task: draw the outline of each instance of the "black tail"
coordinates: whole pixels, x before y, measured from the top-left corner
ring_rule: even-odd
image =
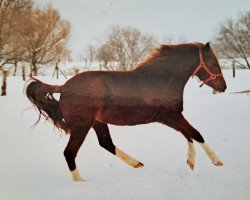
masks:
[[[60,93],[60,91],[61,87],[56,85],[49,85],[42,82],[36,79],[32,78],[31,82],[27,85],[26,90],[26,95],[28,98],[38,110],[39,112],[39,117],[35,125],[39,122],[41,116],[44,116],[46,120],[47,120],[51,119],[53,123],[58,129],[63,130],[67,133],[68,133],[59,105],[59,102],[53,97],[53,93]]]

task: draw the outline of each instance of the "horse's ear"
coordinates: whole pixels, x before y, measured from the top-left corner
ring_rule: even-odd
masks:
[[[208,42],[205,44],[205,47],[208,51],[210,48],[210,43]]]

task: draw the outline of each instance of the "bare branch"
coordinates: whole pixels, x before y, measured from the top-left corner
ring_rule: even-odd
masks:
[[[227,58],[231,59],[238,63],[241,67],[246,68],[250,68],[249,60],[250,54],[250,12],[246,12],[246,13],[240,15],[238,19],[236,21],[230,20],[227,21],[219,27],[219,32],[216,38],[215,39],[215,44],[216,48],[221,56]],[[239,59],[240,58],[245,62],[240,62]]]

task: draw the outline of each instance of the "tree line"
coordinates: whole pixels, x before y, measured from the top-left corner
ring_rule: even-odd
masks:
[[[30,68],[30,76],[37,76],[39,67],[44,66],[70,57],[70,51],[68,47],[68,42],[70,34],[70,23],[66,20],[62,19],[59,12],[50,5],[40,8],[35,6],[33,0],[0,0],[0,70],[3,70],[6,64],[12,64],[14,67],[14,75],[16,74],[18,63],[22,62],[27,63]],[[136,28],[128,26],[114,26],[103,36],[102,34],[103,42],[96,46],[90,45],[85,49],[85,59],[88,63],[99,62],[101,69],[110,70],[131,70],[137,63],[141,61],[150,50],[158,43],[155,37],[150,34],[143,33]],[[242,13],[235,19],[229,19],[219,25],[218,31],[213,39],[213,43],[220,58],[227,58],[235,61],[242,68],[250,68],[250,64],[249,60],[250,54],[250,12]],[[167,43],[173,42],[171,38]]]

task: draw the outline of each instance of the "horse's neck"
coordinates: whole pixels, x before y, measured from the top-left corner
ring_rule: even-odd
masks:
[[[167,60],[156,60],[153,62],[149,63],[144,67],[140,69],[137,70],[139,71],[146,72],[146,71],[157,78],[160,77],[164,77],[165,82],[169,85],[175,85],[175,87],[184,87],[195,69],[196,63],[196,62],[191,61],[190,58],[183,58],[185,59]]]

